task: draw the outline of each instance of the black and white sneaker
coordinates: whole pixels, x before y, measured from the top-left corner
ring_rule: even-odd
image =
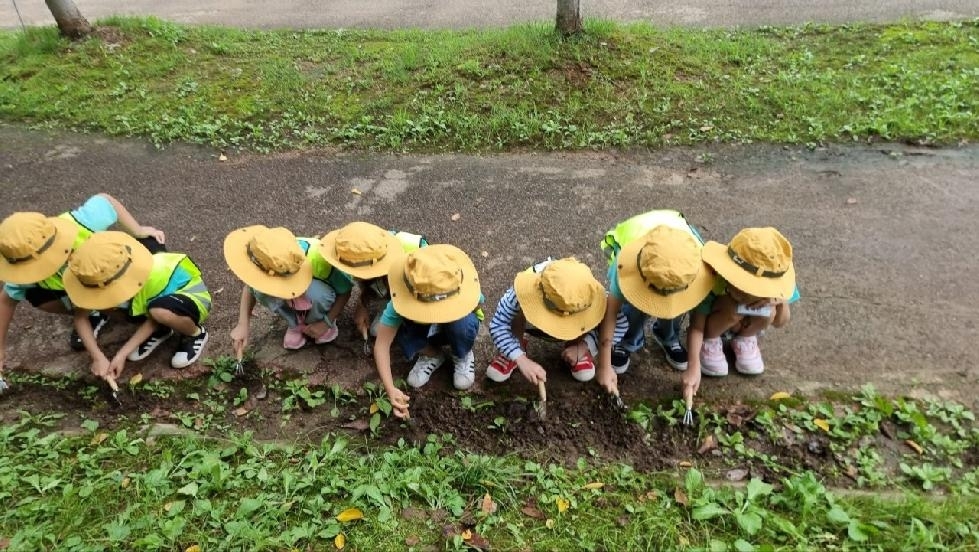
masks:
[[[126,357],[130,361],[139,361],[145,359],[163,343],[173,335],[173,330],[166,326],[162,326],[156,330],[153,334],[145,340],[134,350]]]
[[[685,348],[677,341],[668,343],[661,340],[654,330],[651,334],[654,341],[661,347],[664,352],[665,358],[670,366],[676,370],[681,371],[685,371],[688,366],[688,354]]]
[[[93,330],[94,335],[97,339],[101,331],[107,324],[109,320],[107,316],[98,311],[92,311],[88,317]],[[81,351],[85,350],[84,344],[81,339],[76,330],[72,329],[70,336],[70,348],[75,351]]]
[[[182,369],[188,367],[199,359],[208,340],[208,334],[206,330],[203,326],[199,326],[201,332],[196,336],[182,336],[177,349],[171,360],[171,366],[175,369]]]
[[[611,357],[611,364],[614,372],[619,375],[623,374],[629,369],[631,353],[623,347],[618,345],[614,345],[612,350]]]

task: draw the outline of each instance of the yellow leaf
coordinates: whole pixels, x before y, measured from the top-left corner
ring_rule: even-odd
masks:
[[[570,506],[570,502],[566,499],[558,496],[555,500],[557,507],[559,513],[563,513],[568,510]]]
[[[338,533],[335,538],[334,541],[335,548],[338,550],[342,550],[345,546],[345,535],[342,533]]]
[[[228,157],[224,154],[223,153],[219,155],[218,160],[222,162],[224,162],[228,160]]]
[[[681,461],[678,463],[678,467],[683,468],[690,468],[694,465],[689,461]]]
[[[783,391],[779,391],[771,395],[770,399],[771,401],[782,400],[790,398],[792,396],[788,393]]]
[[[238,417],[245,415],[250,411],[248,409],[243,407],[239,407],[233,411],[233,414]]]
[[[814,425],[815,425],[824,431],[829,433],[829,423],[825,419],[817,418],[813,420]]]
[[[98,445],[105,441],[108,437],[108,434],[103,432],[104,433],[99,433],[93,436],[91,443],[93,445]]]
[[[464,541],[468,541],[472,539],[472,531],[468,529],[462,532],[460,536],[461,536]]]
[[[372,403],[369,409],[369,413],[372,415],[378,412],[379,411],[379,407],[376,403]]]
[[[135,386],[139,384],[143,380],[143,376],[141,373],[137,373],[130,378],[129,383],[130,386]]]
[[[131,481],[130,477],[126,477],[121,480],[120,485],[122,488],[126,488],[130,485]]]
[[[352,188],[350,192],[356,195],[362,195],[362,193],[359,189],[355,188]]]
[[[924,450],[919,444],[912,440],[909,439],[904,442],[908,445],[908,446],[914,450],[920,455],[924,453]]]
[[[582,487],[583,489],[592,490],[601,489],[605,486],[603,482],[592,482],[587,484]]]
[[[173,502],[167,502],[163,507],[166,512],[169,512],[171,509],[173,505]]]
[[[198,545],[193,545],[187,548],[186,548],[184,552],[201,552],[201,547]]]
[[[555,520],[551,518],[550,518],[546,520],[545,525],[548,529],[553,529],[555,525]]]
[[[356,508],[350,508],[345,510],[336,516],[337,521],[343,523],[351,521],[363,519],[364,515],[362,511]]]

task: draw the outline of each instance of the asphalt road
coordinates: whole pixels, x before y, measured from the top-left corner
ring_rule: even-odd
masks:
[[[18,210],[65,211],[99,190],[114,194],[144,223],[166,229],[172,249],[188,252],[200,265],[216,299],[209,355],[227,353],[240,287],[223,262],[221,242],[228,231],[247,224],[287,225],[300,235],[316,235],[358,219],[426,234],[433,242],[451,242],[465,249],[478,264],[489,313],[515,273],[542,257],[575,255],[604,275],[598,244],[605,229],[629,215],[656,207],[676,207],[703,228],[708,238],[726,241],[742,226],[776,226],[794,243],[801,298],[790,325],[767,335],[762,345],[769,371],[754,381],[735,376],[705,384],[705,394],[764,395],[778,389],[814,393],[827,389],[850,390],[869,382],[886,393],[929,394],[976,405],[979,350],[973,347],[979,324],[979,283],[974,237],[979,235],[979,147],[927,149],[881,144],[811,150],[759,145],[643,152],[526,154],[482,156],[307,153],[236,157],[221,162],[211,150],[177,146],[160,151],[144,143],[83,135],[39,133],[0,124],[0,216]],[[85,356],[67,352],[68,320],[19,308],[8,358],[11,369],[83,373],[87,368]],[[343,375],[359,346],[347,320],[343,320],[340,344],[286,355],[279,345],[281,328],[265,324],[261,358],[281,364],[325,363]],[[643,368],[640,363],[635,377],[665,383],[677,378],[667,370]],[[162,357],[137,368],[150,377],[169,374]],[[493,352],[485,334],[476,347],[480,370]],[[362,377],[372,377],[369,362],[357,361]]]
[[[83,14],[92,21],[111,15],[153,15],[176,22],[260,28],[451,28],[496,27],[531,21],[553,21],[556,8],[555,0],[369,0],[278,0],[274,1],[240,0],[208,1],[200,0],[74,0]],[[581,0],[582,16],[626,21],[644,21],[663,26],[724,27],[747,27],[806,23],[883,22],[905,19],[952,20],[979,17],[979,2],[974,0],[743,0]],[[0,0],[0,28],[18,26],[15,3],[27,25],[53,25],[53,19],[42,0]]]

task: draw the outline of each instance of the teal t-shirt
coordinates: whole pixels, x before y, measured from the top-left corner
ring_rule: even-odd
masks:
[[[393,305],[393,301],[389,300],[381,314],[380,323],[390,327],[396,328],[399,327],[404,319],[405,318],[396,312]],[[479,300],[479,305],[483,304],[485,300],[484,296],[480,293]],[[477,306],[477,314],[482,321],[481,312],[481,308]]]

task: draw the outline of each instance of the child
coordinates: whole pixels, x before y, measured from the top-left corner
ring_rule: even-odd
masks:
[[[712,293],[696,310],[691,318],[690,333],[696,335],[696,341],[690,339],[690,347],[692,368],[683,378],[684,394],[696,393],[701,373],[711,376],[726,376],[729,368],[723,349],[722,335],[729,331],[734,335],[731,342],[735,355],[735,369],[742,374],[759,375],[765,370],[756,337],[770,325],[778,328],[787,324],[790,318],[790,304],[800,298],[796,288],[791,244],[775,228],[744,228],[726,245],[711,241],[704,245],[703,259],[720,275]],[[745,312],[748,307],[756,312]]]
[[[211,297],[201,277],[200,269],[185,254],[164,252],[153,254],[130,235],[120,232],[109,231],[95,233],[70,256],[64,278],[65,289],[71,302],[77,307],[74,316],[76,329],[93,362],[92,373],[106,379],[117,379],[124,370],[126,360],[136,361],[146,358],[175,332],[183,336],[171,360],[171,366],[176,369],[185,368],[198,360],[208,340],[208,333],[202,325],[211,307]],[[143,323],[110,360],[98,346],[88,315],[91,310],[107,311],[116,308],[123,309],[130,318]]]
[[[335,322],[342,313],[351,293],[352,283],[348,276],[332,267],[320,254],[319,240],[309,238],[297,238],[286,228],[270,228],[259,225],[234,230],[225,238],[224,255],[227,263],[236,276],[244,282],[240,303],[238,323],[231,333],[233,348],[240,359],[249,343],[250,315],[257,301],[286,321],[287,327],[283,340],[283,348],[291,350],[301,349],[310,337],[317,344],[332,342],[339,335]]]
[[[376,336],[378,320],[371,321],[370,306],[371,300],[383,300],[386,305],[390,295],[385,279],[391,264],[401,263],[405,255],[429,244],[423,236],[401,231],[388,231],[367,222],[353,222],[324,236],[320,244],[320,251],[323,257],[335,267],[347,274],[357,283],[360,292],[353,319],[361,336],[367,341],[370,336]]]
[[[409,397],[394,386],[390,365],[390,346],[396,340],[408,360],[417,355],[417,359],[407,378],[408,385],[415,388],[425,385],[434,371],[446,360],[442,347],[449,346],[454,368],[453,384],[458,389],[468,389],[475,381],[473,346],[483,316],[479,306],[483,301],[477,273],[471,260],[463,251],[451,245],[437,244],[422,248],[407,255],[401,263],[392,263],[387,278],[391,298],[381,315],[374,352],[378,374],[387,392],[398,418],[407,418]]]
[[[604,316],[606,305],[606,293],[589,268],[574,258],[556,260],[549,259],[518,274],[513,285],[502,296],[490,324],[490,333],[499,352],[487,367],[486,376],[495,382],[507,381],[515,368],[519,368],[522,375],[533,384],[546,380],[546,371],[526,354],[527,343],[524,333],[564,343],[562,357],[570,368],[572,377],[581,382],[591,381],[595,374],[594,356],[597,352],[593,332]],[[620,316],[615,335],[621,340],[627,326],[626,317]]]
[[[702,243],[696,231],[678,211],[661,210],[634,217],[609,232],[602,248],[611,248],[612,256],[609,272],[609,298],[606,313],[599,331],[599,363],[597,376],[599,383],[613,394],[618,394],[616,375],[628,370],[630,353],[638,351],[644,344],[646,320],[651,316],[658,318],[653,330],[653,336],[664,350],[669,364],[677,370],[686,370],[686,353],[679,341],[680,317],[694,307],[708,294],[714,280],[711,270],[701,259]],[[628,330],[617,348],[613,351],[613,330],[620,307],[628,320]]]
[[[101,193],[91,197],[76,209],[54,217],[32,212],[20,212],[12,214],[0,223],[0,281],[6,282],[0,292],[0,375],[4,368],[7,333],[17,305],[25,299],[34,307],[50,313],[71,314],[72,307],[65,292],[62,278],[69,255],[95,232],[105,230],[117,223],[151,250],[161,250],[165,239],[164,233],[156,228],[140,225],[120,202],[108,194]],[[90,322],[97,335],[109,320],[100,313],[94,312]],[[84,347],[77,333],[73,329],[69,343],[72,350],[81,351]]]

